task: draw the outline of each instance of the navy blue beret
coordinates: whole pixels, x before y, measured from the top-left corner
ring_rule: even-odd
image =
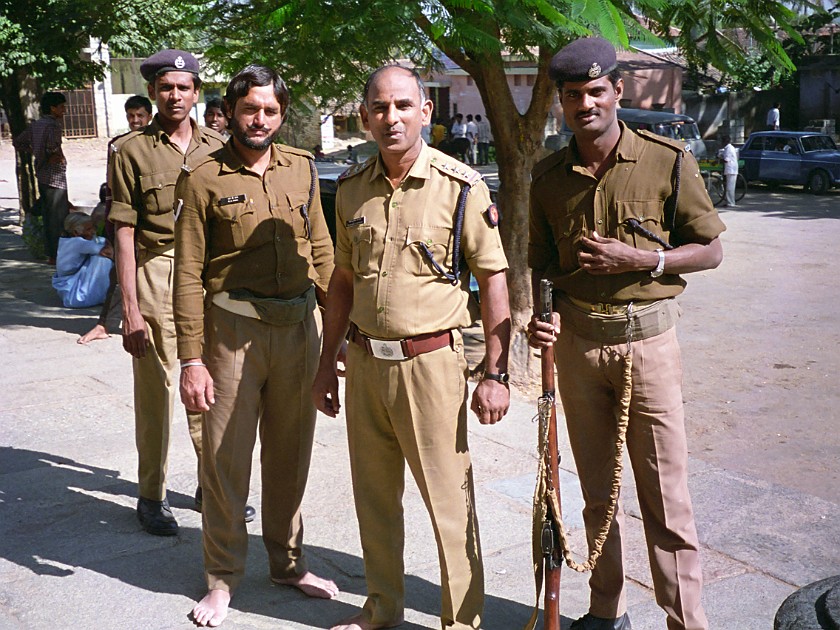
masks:
[[[144,79],[149,82],[153,82],[156,77],[167,72],[174,71],[190,72],[197,77],[200,69],[198,60],[191,54],[185,51],[172,49],[166,49],[155,54],[146,59],[140,66],[140,72]]]
[[[549,66],[549,76],[555,83],[586,81],[596,79],[608,74],[617,67],[616,51],[613,45],[605,39],[598,37],[589,37],[575,40],[560,50],[552,59]]]

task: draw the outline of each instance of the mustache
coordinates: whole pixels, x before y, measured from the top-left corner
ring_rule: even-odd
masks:
[[[598,114],[597,110],[593,109],[591,109],[586,111],[577,113],[575,117],[580,118],[593,115],[597,116]]]
[[[261,125],[251,124],[247,126],[247,130],[269,132],[270,130],[269,126]]]

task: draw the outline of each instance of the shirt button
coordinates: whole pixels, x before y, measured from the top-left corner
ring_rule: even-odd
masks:
[[[382,274],[383,278],[384,277],[388,275],[388,272],[387,271],[383,271]]]
[[[596,189],[596,191],[601,191],[601,186],[597,186]]]
[[[603,225],[603,220],[599,219],[597,220],[597,224],[601,225],[602,223]]]
[[[384,312],[384,307],[380,306],[379,308],[378,306],[377,312],[380,313]]]

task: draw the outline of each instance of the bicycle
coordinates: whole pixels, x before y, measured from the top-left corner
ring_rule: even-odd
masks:
[[[721,171],[706,167],[705,169],[701,164],[701,172],[703,176],[706,189],[714,205],[716,206],[724,202],[726,197],[725,192],[725,178]],[[736,178],[735,195],[735,201],[737,202],[743,199],[746,193],[747,187],[747,182],[745,177],[739,172]]]

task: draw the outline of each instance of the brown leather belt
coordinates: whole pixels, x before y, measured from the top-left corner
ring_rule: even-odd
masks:
[[[592,303],[580,300],[567,295],[565,297],[574,305],[587,312],[595,313],[605,315],[623,315],[627,313],[628,308],[628,304]],[[657,300],[641,300],[632,302],[634,309],[640,309],[655,303]]]
[[[369,337],[360,331],[355,324],[350,323],[349,340],[363,348],[368,354],[377,358],[388,360],[401,360],[408,359],[452,345],[453,339],[451,330],[429,333],[407,338],[395,340],[382,340]]]

